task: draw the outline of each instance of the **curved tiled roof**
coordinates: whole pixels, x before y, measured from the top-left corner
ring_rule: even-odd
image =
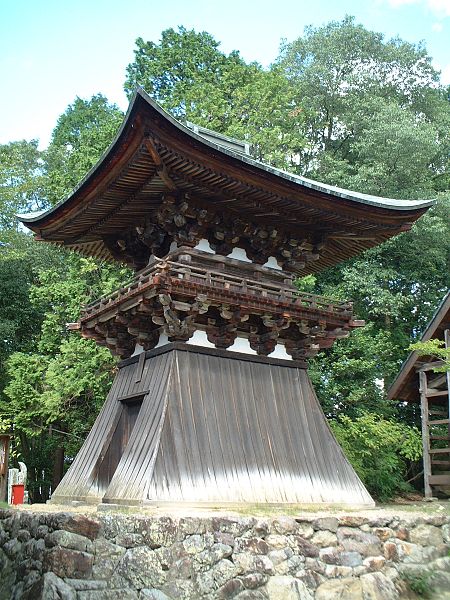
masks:
[[[134,95],[123,123],[113,142],[97,163],[69,196],[45,212],[20,215],[20,220],[37,234],[38,238],[71,247],[81,252],[103,258],[112,258],[104,239],[152,217],[166,193],[180,194],[214,211],[226,213],[232,217],[261,224],[275,223],[293,237],[299,237],[305,231],[310,235],[328,239],[328,247],[320,261],[310,264],[302,274],[320,270],[352,256],[405,230],[431,206],[432,201],[411,201],[383,198],[351,191],[328,185],[274,168],[234,149],[224,140],[205,137],[180,123],[167,113],[139,88]]]

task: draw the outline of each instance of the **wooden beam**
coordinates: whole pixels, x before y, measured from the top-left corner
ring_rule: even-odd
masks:
[[[430,362],[424,363],[418,363],[418,365],[416,369],[416,371],[420,372],[424,372],[433,370],[437,368],[441,368],[443,365],[443,361],[439,360],[437,361]]]
[[[162,165],[162,160],[153,142],[150,138],[145,138],[144,143],[153,161],[157,167]]]
[[[434,475],[430,477],[430,483],[433,485],[450,485],[450,475],[446,474],[444,475]]]
[[[446,396],[448,395],[448,391],[446,390],[435,390],[433,391],[427,391],[427,397],[430,398],[441,396]]]
[[[447,388],[448,404],[447,402],[448,416],[450,420],[450,369],[446,370]],[[448,329],[447,328],[444,332],[444,337],[445,347],[447,350],[450,349],[450,330]],[[449,420],[448,430],[448,434],[450,435],[450,422]]]
[[[162,180],[168,188],[168,189],[172,191],[176,191],[177,190],[177,186],[176,185],[171,178],[166,167],[163,165],[159,166],[161,167],[157,167],[157,173]]]
[[[177,187],[171,178],[166,166],[164,164],[153,141],[149,138],[145,138],[144,143],[156,167],[156,171],[160,177],[166,185],[171,191],[175,191]]]
[[[423,455],[424,479],[424,487],[425,497],[429,498],[432,497],[432,491],[430,483],[431,470],[430,447],[428,423],[428,409],[427,388],[427,377],[425,372],[420,372],[419,375],[421,404],[421,415]]]

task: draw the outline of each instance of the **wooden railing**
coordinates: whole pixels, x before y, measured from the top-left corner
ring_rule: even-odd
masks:
[[[275,284],[241,277],[221,271],[217,271],[187,263],[182,263],[169,260],[160,259],[142,271],[127,284],[110,294],[85,306],[82,315],[83,320],[92,314],[106,309],[120,300],[127,299],[140,294],[157,282],[167,278],[171,283],[182,282],[186,285],[192,284],[206,288],[253,296],[283,303],[289,302],[313,310],[317,310],[344,316],[350,316],[352,309],[351,302],[333,300],[329,298],[295,290],[292,286],[282,286]]]

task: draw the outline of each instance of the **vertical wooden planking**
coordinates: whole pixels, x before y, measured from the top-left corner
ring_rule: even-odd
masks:
[[[148,383],[150,388],[144,399],[132,433],[125,450],[104,496],[104,501],[113,502],[123,500],[142,502],[152,474],[149,469],[159,445],[161,418],[164,413],[164,405],[167,399],[167,394],[170,378],[172,359],[171,354],[164,354],[156,357],[152,360],[154,369]]]
[[[52,501],[60,501],[66,499],[83,499],[91,495],[98,496],[98,491],[93,487],[92,473],[101,455],[104,444],[111,429],[116,426],[118,414],[121,410],[121,406],[116,402],[117,395],[123,386],[126,375],[120,368],[106,400],[87,438],[71,466],[52,495]]]
[[[372,504],[370,497],[337,444],[322,412],[306,371],[295,366],[236,356],[219,356],[189,349],[175,348],[126,366],[120,370],[95,432],[91,431],[83,457],[85,472],[75,469],[71,476],[77,483],[78,496],[98,495],[104,486],[104,475],[95,468],[108,453],[108,444],[118,446],[110,449],[104,468],[109,485],[103,497],[105,502],[131,503],[172,501],[207,502],[268,502],[279,503],[318,502]],[[120,427],[120,397],[131,397],[148,390],[139,413],[135,410]],[[140,381],[136,381],[138,368],[142,374]],[[71,492],[67,486],[64,496],[69,497]]]

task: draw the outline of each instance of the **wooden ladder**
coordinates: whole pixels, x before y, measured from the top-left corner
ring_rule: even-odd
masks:
[[[428,363],[421,366],[419,374],[421,408],[424,477],[424,489],[426,497],[433,497],[433,486],[450,486],[450,371],[443,373],[435,373],[434,369],[439,363]],[[450,331],[446,330],[444,335],[446,348],[450,348]]]

